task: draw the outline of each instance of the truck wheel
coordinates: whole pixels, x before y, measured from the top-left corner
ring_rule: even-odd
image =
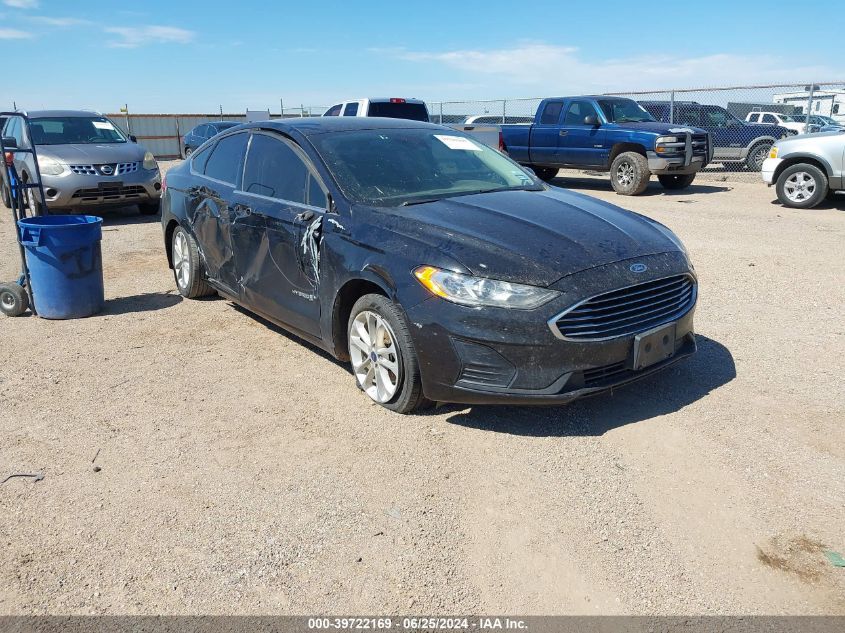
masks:
[[[752,147],[747,156],[745,162],[746,165],[749,170],[757,172],[761,171],[763,162],[768,156],[772,146],[772,142],[762,142]]]
[[[647,188],[650,177],[650,173],[646,157],[635,152],[625,152],[618,155],[614,160],[611,166],[610,174],[612,187],[617,194],[624,195],[639,195]]]
[[[658,180],[665,189],[670,190],[680,190],[689,187],[695,179],[695,174],[681,175],[671,175],[667,174],[665,175],[659,175]]]
[[[546,182],[550,182],[553,178],[557,176],[559,170],[557,168],[547,167],[532,167],[533,170],[537,177]]]
[[[814,165],[798,163],[786,168],[779,176],[776,185],[777,198],[786,206],[801,209],[809,209],[815,207],[826,197],[828,190],[828,180],[824,172]]]

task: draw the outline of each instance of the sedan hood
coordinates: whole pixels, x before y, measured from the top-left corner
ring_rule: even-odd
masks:
[[[547,286],[569,274],[617,261],[652,254],[681,250],[680,244],[671,232],[657,222],[588,196],[558,189],[539,191],[515,191],[463,196],[395,209],[379,209],[379,223],[393,232],[428,244],[465,266],[472,274],[530,285]]]
[[[46,145],[40,145],[37,150],[39,155],[53,158],[58,161],[67,164],[100,164],[142,161],[146,150],[138,144],[129,142],[130,143],[80,144]]]

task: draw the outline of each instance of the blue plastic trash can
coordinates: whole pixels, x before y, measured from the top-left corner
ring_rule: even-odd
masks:
[[[102,218],[83,215],[50,215],[20,219],[17,223],[21,242],[25,249],[36,312],[42,317],[50,319],[70,319],[90,316],[100,311],[104,305],[104,289],[101,250]]]

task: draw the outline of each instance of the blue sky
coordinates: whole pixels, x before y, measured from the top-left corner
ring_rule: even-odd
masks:
[[[247,108],[278,111],[280,98],[286,105],[327,105],[342,99],[369,96],[412,96],[433,100],[528,97],[619,90],[844,79],[845,69],[836,57],[844,19],[841,4],[819,0],[795,12],[795,4],[726,2],[715,0],[666,10],[664,1],[592,2],[592,14],[566,9],[566,1],[501,2],[465,0],[454,2],[299,2],[283,8],[282,3],[157,0],[138,2],[43,0],[0,0],[0,51],[5,67],[0,107],[82,107],[112,112],[127,102],[132,112],[216,112],[221,104],[226,112],[241,112]]]

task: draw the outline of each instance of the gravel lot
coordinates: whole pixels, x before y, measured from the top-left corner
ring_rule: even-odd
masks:
[[[402,417],[370,404],[357,389],[346,366],[223,300],[181,301],[166,265],[159,224],[129,211],[107,215],[103,241],[107,307],[101,315],[73,322],[0,318],[0,480],[10,473],[44,471],[44,481],[13,479],[0,485],[0,614],[277,613],[760,614],[845,614],[845,570],[827,562],[825,550],[845,553],[845,248],[845,196],[808,213],[784,209],[762,183],[702,181],[687,193],[667,194],[655,182],[641,198],[615,196],[606,179],[575,175],[555,182],[654,217],[676,231],[689,247],[702,281],[697,322],[700,350],[694,358],[641,383],[565,407],[540,409],[444,406],[424,416]],[[0,218],[0,278],[12,279],[18,268],[9,213]]]

